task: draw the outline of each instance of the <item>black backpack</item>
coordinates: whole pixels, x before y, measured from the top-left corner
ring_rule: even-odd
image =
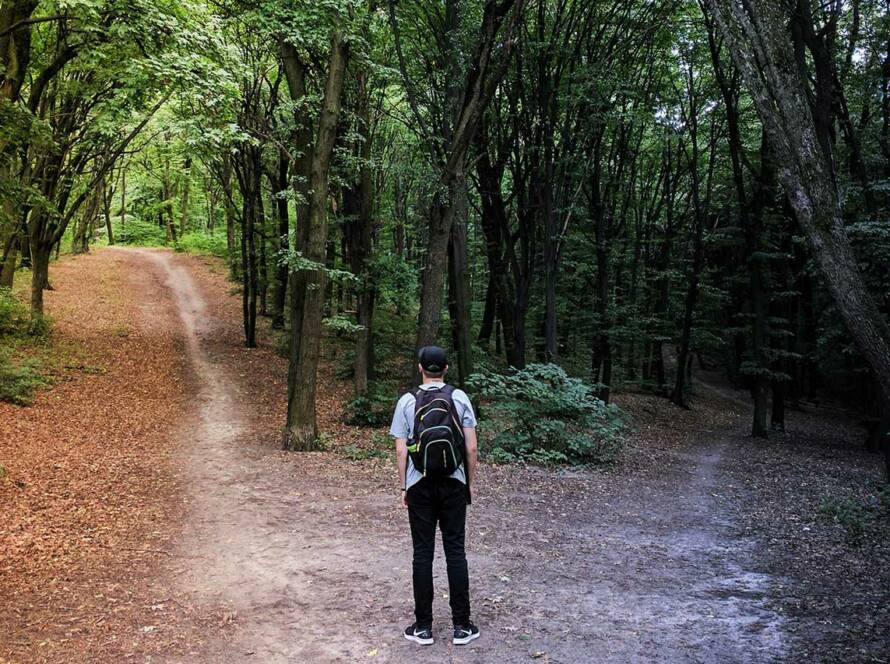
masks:
[[[425,477],[437,478],[450,476],[463,464],[465,456],[465,446],[462,428],[457,417],[452,396],[455,388],[449,384],[441,387],[427,390],[418,388],[414,393],[416,399],[414,421],[413,436],[409,443],[408,450],[415,468]]]

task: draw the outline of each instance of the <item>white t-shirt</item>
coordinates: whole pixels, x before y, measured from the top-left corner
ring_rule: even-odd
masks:
[[[399,400],[396,406],[390,431],[390,435],[394,438],[402,438],[410,440],[413,434],[416,397],[410,392],[403,395]],[[456,388],[452,393],[452,400],[454,404],[456,414],[463,428],[474,428],[477,424],[471,402],[465,392]],[[406,490],[422,479],[422,475],[415,467],[409,455],[406,471]],[[462,482],[467,483],[463,464],[450,476]],[[441,381],[419,385],[420,389],[427,390],[441,388],[445,383]]]

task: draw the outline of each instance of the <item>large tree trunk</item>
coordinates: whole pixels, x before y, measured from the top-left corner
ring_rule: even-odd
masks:
[[[745,80],[772,147],[781,182],[835,303],[860,351],[872,370],[886,402],[890,402],[890,330],[865,285],[845,230],[840,199],[833,176],[834,168],[818,138],[805,84],[791,51],[789,37],[786,29],[787,15],[777,3],[739,3],[732,0],[708,0],[707,4],[725,37],[735,62]]]
[[[295,116],[294,147],[296,161],[294,168],[294,187],[296,212],[294,240],[296,252],[304,256],[308,241],[313,153],[313,129],[308,114],[301,112]],[[292,398],[297,379],[297,369],[301,351],[303,315],[305,298],[306,270],[290,268],[288,288],[290,295],[289,371],[288,375],[289,403]],[[297,108],[306,102],[306,66],[295,47],[283,41],[278,45],[290,96]]]
[[[458,198],[455,202],[455,218],[452,227],[449,249],[448,273],[449,279],[449,308],[452,330],[453,347],[457,352],[457,384],[463,386],[473,371],[471,327],[471,302],[467,248],[467,224],[468,204],[465,183],[461,183],[457,193]]]
[[[343,82],[348,55],[348,45],[338,31],[332,36],[327,78],[311,165],[311,198],[304,256],[316,266],[301,271],[306,275],[302,282],[302,320],[299,331],[300,341],[296,346],[299,355],[290,357],[288,413],[284,447],[289,450],[311,450],[317,447],[318,435],[316,413],[316,380],[322,330],[322,320],[326,275],[324,267],[327,239],[327,204],[329,172],[341,105]]]

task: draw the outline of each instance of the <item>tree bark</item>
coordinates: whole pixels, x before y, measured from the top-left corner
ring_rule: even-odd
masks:
[[[189,228],[189,212],[191,181],[191,175],[192,161],[191,157],[187,157],[184,163],[183,170],[183,185],[181,203],[179,231],[181,236],[188,232]]]
[[[276,212],[278,224],[277,228],[279,257],[276,263],[272,316],[272,329],[283,329],[285,324],[285,317],[286,297],[288,281],[288,266],[283,257],[287,255],[289,247],[290,226],[288,200],[284,195],[287,189],[288,180],[289,162],[286,154],[280,152],[277,171],[273,186],[276,195],[275,200]]]
[[[224,202],[224,213],[226,225],[227,253],[229,259],[230,279],[234,281],[239,281],[239,271],[236,250],[236,243],[235,232],[236,216],[234,202],[234,194],[232,184],[232,157],[228,154],[224,154],[222,158],[221,180]]]
[[[473,371],[470,308],[471,302],[467,248],[467,222],[468,204],[465,183],[461,182],[456,191],[455,217],[452,227],[449,248],[448,274],[449,278],[449,308],[452,330],[453,347],[457,352],[457,384],[462,387]]]
[[[326,83],[311,165],[311,197],[304,258],[312,262],[312,266],[304,270],[302,323],[300,329],[299,355],[290,357],[288,412],[284,448],[290,450],[312,450],[318,447],[318,434],[315,403],[317,371],[322,330],[322,320],[326,275],[324,267],[327,239],[327,204],[329,171],[336,135],[341,103],[344,75],[348,57],[348,46],[340,32],[335,32],[332,38]]]

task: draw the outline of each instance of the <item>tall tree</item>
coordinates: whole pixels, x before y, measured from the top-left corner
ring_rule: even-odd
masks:
[[[309,212],[304,244],[300,246],[302,257],[308,264],[301,267],[304,277],[298,285],[303,294],[292,293],[292,320],[300,317],[298,337],[296,321],[291,346],[288,388],[288,410],[284,448],[290,450],[312,450],[317,446],[316,389],[326,277],[325,262],[327,238],[328,178],[339,118],[342,94],[349,49],[343,33],[336,28],[332,35],[322,105],[318,120],[311,165]],[[294,307],[294,303],[301,305],[302,311]]]
[[[774,151],[780,180],[836,305],[860,351],[870,367],[882,393],[885,409],[890,409],[890,327],[867,289],[848,238],[843,216],[842,202],[834,175],[833,147],[819,126],[826,121],[819,113],[821,106],[813,107],[807,82],[792,49],[785,15],[781,7],[772,3],[751,4],[726,0],[708,0],[708,5],[729,46],[735,62],[743,76]],[[888,475],[890,471],[890,446],[888,442]],[[799,0],[808,6],[810,0]]]

